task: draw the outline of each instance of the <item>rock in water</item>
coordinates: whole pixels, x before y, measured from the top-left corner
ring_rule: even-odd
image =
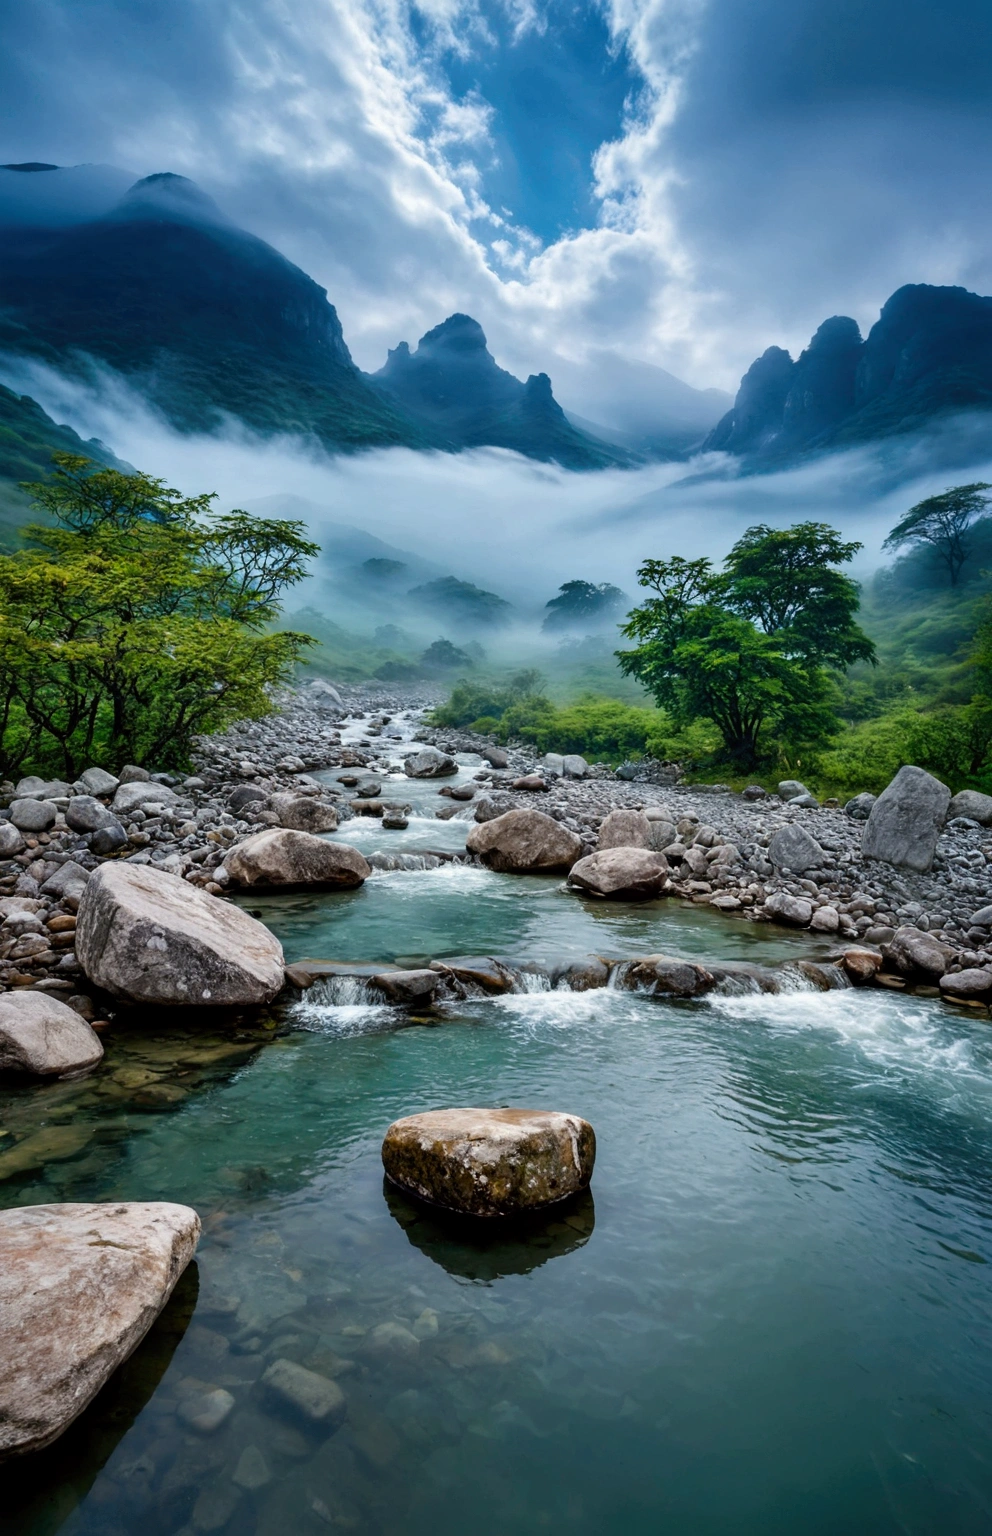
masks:
[[[632,901],[653,899],[661,895],[668,882],[669,865],[663,854],[643,848],[626,846],[608,848],[581,859],[572,868],[568,876],[569,884],[589,895],[616,900]]]
[[[36,991],[12,991],[0,996],[0,1070],[23,1071],[40,1075],[60,1077],[84,1072],[98,1063],[103,1055],[103,1047],[97,1035],[74,1009],[44,993]]]
[[[775,920],[793,926],[805,927],[809,925],[812,917],[813,910],[811,902],[804,898],[797,897],[785,891],[778,891],[766,900],[764,907],[765,912]]]
[[[352,888],[360,886],[371,873],[370,865],[357,850],[347,845],[332,843],[310,833],[280,828],[271,828],[245,840],[230,851],[224,862],[231,881],[238,885],[250,888],[291,888],[314,887]]]
[[[284,960],[281,946],[265,926],[235,906],[195,888],[176,876],[144,866],[112,862],[93,871],[78,906],[75,953],[90,981],[117,996],[158,1005],[241,1006],[269,1002],[282,987]]]
[[[390,1126],[382,1145],[382,1161],[388,1177],[402,1189],[448,1210],[478,1217],[497,1217],[536,1209],[558,1202],[586,1188],[591,1180],[596,1151],[594,1131],[587,1121],[568,1113],[510,1109],[463,1108],[430,1112],[401,1119]]]
[[[871,807],[862,841],[862,856],[920,872],[930,870],[939,835],[945,821],[951,797],[947,786],[917,766],[903,766]]]
[[[54,1441],[89,1404],[117,1368],[136,1348],[162,1309],[195,1250],[200,1234],[199,1217],[190,1207],[163,1202],[39,1205],[0,1211],[0,1456],[36,1450]]]
[[[952,798],[948,807],[947,818],[965,817],[975,821],[984,826],[992,826],[992,796],[973,790],[962,790]]]
[[[651,834],[651,824],[644,811],[620,809],[610,812],[604,819],[600,827],[597,843],[597,852],[609,849],[622,847],[644,849],[649,846]]]
[[[578,859],[582,850],[581,838],[552,818],[539,811],[520,809],[511,811],[472,826],[465,841],[467,850],[478,855],[486,866],[501,872],[522,872],[549,873],[569,870]]]
[[[404,769],[407,776],[417,778],[431,778],[452,776],[458,772],[458,766],[453,758],[430,745],[405,759]]]
[[[892,965],[904,976],[911,978],[923,978],[936,981],[943,976],[947,968],[947,957],[943,948],[928,934],[910,925],[898,927],[891,940],[882,949],[885,960]]]
[[[812,835],[803,828],[794,824],[779,827],[771,837],[768,848],[768,858],[776,868],[787,868],[800,873],[808,869],[821,866],[826,862],[823,848]]]
[[[271,796],[269,805],[279,818],[280,825],[284,828],[317,834],[337,830],[338,819],[334,808],[324,801],[312,796],[294,795],[290,793],[278,793]]]
[[[344,1419],[346,1412],[346,1399],[336,1382],[285,1358],[278,1358],[270,1365],[261,1377],[261,1385],[276,1399],[310,1424],[336,1427]]]

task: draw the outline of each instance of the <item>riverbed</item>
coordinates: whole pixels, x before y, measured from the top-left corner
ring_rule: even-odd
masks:
[[[318,983],[286,1017],[245,1021],[235,1029],[147,1019],[110,1033],[104,1071],[83,1082],[1,1090],[0,1197],[6,1205],[64,1200],[174,1199],[196,1206],[205,1225],[198,1257],[148,1340],[73,1430],[45,1454],[0,1472],[0,1529],[29,1536],[161,1536],[218,1530],[241,1536],[335,1532],[528,1536],[561,1527],[583,1536],[776,1536],[987,1531],[992,1507],[992,1338],[989,1275],[992,1168],[992,1033],[932,999],[850,990],[662,1001],[606,987],[582,994],[537,990],[452,1004],[423,1020],[355,994],[342,1002]],[[281,937],[288,957],[407,963],[458,953],[500,954],[519,962],[664,952],[696,958],[782,960],[816,952],[810,935],[737,922],[677,902],[592,906],[550,879],[516,878],[451,863],[379,871],[357,893],[244,899]],[[378,1146],[389,1122],[411,1111],[466,1103],[574,1110],[594,1123],[599,1149],[591,1195],[527,1226],[496,1233],[451,1226],[384,1187]],[[349,1412],[336,1434],[315,1433],[280,1413],[258,1383],[274,1358],[290,1358],[340,1382]],[[372,818],[346,823],[339,835],[369,853],[458,848],[468,822],[435,820],[438,785],[384,785],[416,806],[406,833],[387,833]],[[196,1402],[218,1388],[232,1399],[225,1420],[210,1434],[188,1427]]]

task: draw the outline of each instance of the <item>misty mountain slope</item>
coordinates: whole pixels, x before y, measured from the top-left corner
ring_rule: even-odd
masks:
[[[409,416],[462,447],[495,446],[512,449],[529,457],[583,470],[630,464],[635,458],[624,449],[591,437],[570,422],[554,397],[547,374],[531,375],[525,384],[498,365],[489,350],[485,333],[476,320],[458,312],[422,336],[414,352],[405,341],[389,352],[385,366],[370,377],[380,390]]]
[[[569,419],[583,431],[652,458],[681,459],[697,449],[733,403],[733,397],[719,389],[696,389],[657,365],[628,359],[608,348],[590,348],[582,362],[555,361],[555,385]]]
[[[124,468],[101,442],[95,439],[84,441],[70,426],[55,423],[30,396],[20,396],[0,384],[0,538],[8,539],[12,527],[23,523],[31,514],[30,498],[20,487],[20,482],[46,479],[52,470],[51,456],[54,451],[81,454],[101,464]]]
[[[956,411],[992,408],[992,300],[961,288],[906,284],[885,303],[878,320],[863,341],[855,320],[838,316],[824,322],[796,362],[782,348],[770,347],[745,374],[733,407],[708,436],[703,447],[759,460],[784,459],[806,452],[851,445],[916,430]]]

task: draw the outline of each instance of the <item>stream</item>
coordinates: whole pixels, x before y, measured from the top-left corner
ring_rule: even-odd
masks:
[[[0,1530],[22,1536],[168,1536],[204,1532],[273,1536],[352,1531],[370,1536],[536,1536],[556,1527],[583,1536],[825,1536],[987,1532],[992,1520],[992,1032],[931,999],[874,991],[804,991],[667,1001],[612,988],[580,993],[531,989],[447,1005],[425,1019],[319,982],[283,1018],[246,1019],[233,1029],[180,1016],[111,1031],[101,1072],[77,1083],[0,1087],[0,1197],[5,1205],[71,1200],[172,1199],[195,1205],[205,1225],[199,1252],[147,1340],[81,1419],[48,1451],[0,1469]],[[283,941],[287,957],[411,964],[458,954],[500,955],[519,963],[665,952],[695,958],[777,961],[817,954],[812,936],[734,921],[681,903],[592,904],[562,890],[562,880],[506,876],[417,856],[462,848],[471,812],[438,822],[438,782],[387,779],[381,795],[413,806],[405,832],[363,816],[333,834],[368,854],[406,854],[408,868],[378,869],[358,892],[243,898]],[[476,1231],[449,1223],[384,1186],[378,1147],[389,1122],[416,1110],[477,1103],[577,1111],[595,1125],[599,1151],[590,1195],[523,1225]],[[277,1357],[337,1378],[349,1405],[342,1428],[318,1434],[280,1412],[258,1380]],[[226,1419],[209,1434],[190,1426],[200,1399],[219,1389],[231,1397]],[[458,780],[471,781],[479,762],[465,759]]]

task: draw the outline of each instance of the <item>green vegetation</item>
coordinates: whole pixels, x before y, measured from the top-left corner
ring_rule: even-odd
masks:
[[[897,548],[907,545],[929,548],[946,570],[952,587],[956,585],[970,552],[969,530],[988,505],[988,499],[983,493],[992,488],[988,483],[973,483],[951,489],[917,503],[889,534],[884,547]]]
[[[500,627],[508,623],[512,615],[512,605],[497,595],[451,576],[446,576],[412,588],[407,595],[410,601],[435,617],[439,617],[456,626],[471,629]]]
[[[288,678],[310,637],[294,632],[272,632],[282,591],[300,580],[317,547],[305,539],[303,524],[253,518],[238,509],[221,516],[211,511],[212,494],[187,499],[149,475],[98,468],[79,454],[57,453],[52,479],[25,487],[52,523],[24,529],[25,547],[0,559],[0,770],[7,775],[27,769],[75,777],[86,765],[153,762],[157,767],[185,767],[193,735],[270,711],[268,687]]]
[[[575,579],[560,586],[559,595],[545,604],[547,612],[541,628],[546,632],[583,632],[601,627],[620,618],[627,601],[626,595],[618,588],[607,583],[595,584]]]
[[[31,500],[21,482],[36,480],[50,472],[53,452],[83,453],[102,465],[122,468],[105,447],[95,440],[84,442],[69,426],[56,424],[31,397],[19,395],[0,385],[0,544],[9,548],[17,547],[17,531],[32,515]]]

